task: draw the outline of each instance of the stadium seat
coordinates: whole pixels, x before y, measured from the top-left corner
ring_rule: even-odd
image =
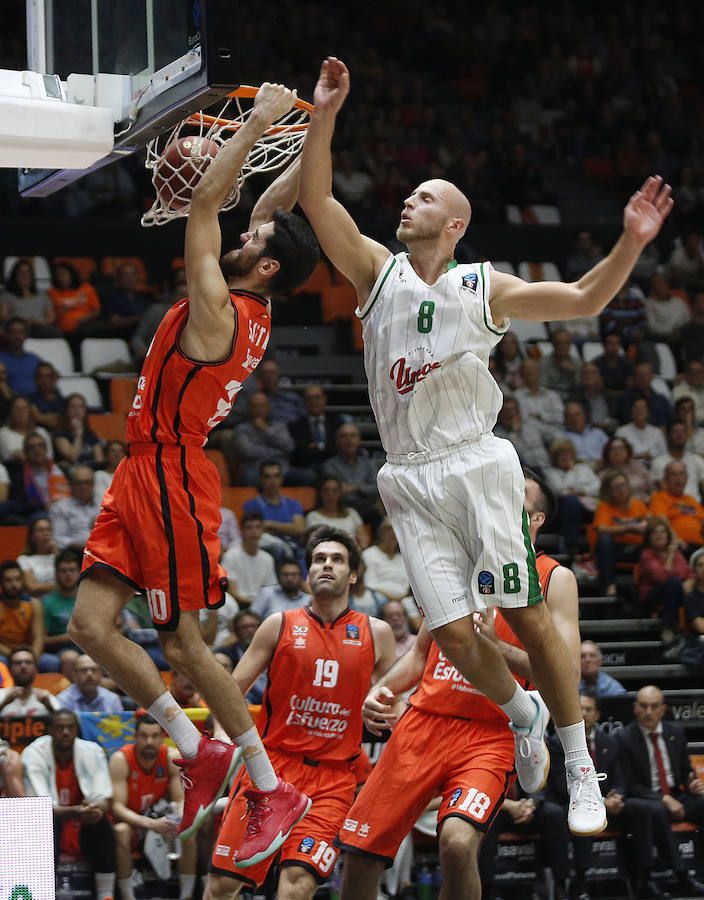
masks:
[[[669,382],[673,380],[677,374],[677,366],[671,348],[667,343],[661,342],[656,342],[655,349],[657,354],[659,366],[659,376]]]
[[[143,291],[151,291],[147,269],[145,264],[141,257],[103,257],[100,264],[101,275],[111,279],[115,277],[115,273],[118,267],[123,264],[131,264],[137,269],[138,273],[137,289]]]
[[[514,204],[507,204],[505,208],[507,223],[519,225],[523,223],[520,207]]]
[[[230,476],[226,460],[224,454],[219,449],[205,449],[205,454],[215,466],[217,468],[223,488],[230,486]]]
[[[584,362],[590,362],[602,355],[604,351],[603,344],[599,341],[585,341],[582,346],[582,357]]]
[[[329,286],[322,292],[321,299],[323,321],[328,324],[338,319],[351,321],[354,317],[357,306],[357,293],[351,283],[347,282],[346,284],[337,284]]]
[[[652,380],[652,389],[666,398],[670,403],[672,395],[670,387],[665,378],[660,375],[655,375]]]
[[[88,418],[90,426],[97,435],[106,441],[115,440],[125,441],[126,417],[125,413],[92,413]]]
[[[64,338],[27,338],[23,345],[26,352],[34,353],[46,362],[54,366],[60,376],[74,375],[74,367],[73,358],[69,344]]]
[[[122,413],[127,414],[131,410],[137,387],[137,377],[116,377],[109,380],[111,412],[116,413]]]
[[[516,271],[514,266],[511,262],[502,260],[497,262],[492,261],[492,265],[494,269],[505,274],[516,275]]]
[[[612,182],[615,176],[615,167],[613,161],[607,157],[585,157],[583,161],[583,172],[586,181],[597,183],[606,184]]]
[[[518,264],[518,276],[529,282],[552,281],[561,281],[562,277],[556,264],[552,262],[531,262],[525,261]]]
[[[86,374],[99,370],[103,367],[116,362],[124,362],[133,367],[133,361],[126,341],[119,338],[85,338],[81,341],[80,348],[81,371]]]
[[[71,683],[68,678],[60,672],[48,672],[46,673],[37,673],[34,678],[33,687],[39,689],[48,690],[51,694],[56,695],[65,689],[69,687]]]
[[[73,392],[83,396],[89,409],[96,410],[103,410],[103,401],[97,383],[94,378],[87,376],[73,375],[75,376],[66,376],[58,378],[58,389],[65,397]]]
[[[532,204],[530,209],[539,224],[561,224],[561,216],[559,210],[556,206],[545,204]]]
[[[43,290],[47,290],[51,285],[51,268],[47,259],[43,256],[6,256],[3,262],[3,279],[6,283],[11,270],[19,258],[26,259],[32,262],[34,270],[36,284],[38,289]]]
[[[511,319],[510,330],[522,344],[533,341],[546,341],[550,338],[545,323],[541,322],[515,319]]]
[[[27,536],[27,526],[0,526],[0,545],[2,548],[2,559],[16,559],[25,551]]]
[[[250,487],[223,487],[222,494],[222,501],[223,505],[233,511],[239,524],[242,515],[244,504],[250,499],[256,497],[258,492],[256,488]],[[288,488],[284,492],[288,494]]]
[[[332,278],[332,273],[329,265],[324,259],[320,259],[308,280],[291,292],[292,296],[299,293],[322,294],[326,288],[330,287],[333,283]]]
[[[97,269],[97,264],[94,258],[90,257],[80,257],[56,257],[53,261],[53,265],[63,262],[70,264],[77,270],[82,281],[87,282],[91,281]]]

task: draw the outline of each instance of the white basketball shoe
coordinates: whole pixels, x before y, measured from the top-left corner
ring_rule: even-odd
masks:
[[[540,693],[536,690],[527,692],[536,705],[536,716],[529,728],[517,727],[510,723],[511,729],[514,733],[515,745],[515,762],[518,781],[525,792],[531,794],[541,790],[547,779],[550,767],[550,758],[544,737],[547,724],[550,718],[550,713]]]
[[[585,836],[598,834],[606,828],[607,822],[606,810],[599,783],[607,778],[606,774],[602,773],[597,774],[592,767],[576,766],[566,773],[569,797],[568,818],[568,827],[573,834]]]

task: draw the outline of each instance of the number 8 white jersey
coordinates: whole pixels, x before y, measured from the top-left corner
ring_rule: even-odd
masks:
[[[500,329],[494,325],[489,304],[491,263],[469,264],[451,263],[434,285],[429,286],[418,276],[410,263],[407,252],[388,258],[363,308],[356,310],[363,327],[365,365],[371,402],[384,448],[388,454],[407,455],[411,453],[443,449],[491,432],[503,402],[502,394],[488,367],[489,353],[510,326],[506,319]]]

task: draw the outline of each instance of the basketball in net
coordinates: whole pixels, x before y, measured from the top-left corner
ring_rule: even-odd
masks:
[[[258,88],[244,85],[229,95],[216,116],[202,111],[194,113],[167,132],[147,143],[146,169],[151,170],[156,197],[152,206],[142,217],[142,226],[161,225],[176,218],[188,215],[193,189],[223,144],[236,133],[251,113]],[[302,147],[313,106],[308,102],[298,99],[292,109],[269,127],[252,148],[221,208],[223,211],[233,207],[239,202],[241,187],[251,174],[275,171],[297,156]]]

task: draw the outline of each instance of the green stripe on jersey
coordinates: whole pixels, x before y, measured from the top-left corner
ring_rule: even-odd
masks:
[[[525,508],[523,508],[522,515],[522,527],[524,542],[526,549],[526,561],[529,581],[527,605],[531,606],[543,601],[543,596],[536,565],[536,560],[535,551],[530,536],[528,528],[528,518]]]
[[[392,261],[385,274],[366,312],[360,316],[360,320],[365,318],[370,312],[377,300],[387,278],[397,261],[395,257],[392,257]]]
[[[506,332],[506,328],[504,331],[497,331],[487,319],[487,305],[490,299],[484,297],[485,287],[486,286],[484,274],[484,263],[480,263],[480,275],[482,283],[482,308],[485,325],[491,332],[502,337]]]

